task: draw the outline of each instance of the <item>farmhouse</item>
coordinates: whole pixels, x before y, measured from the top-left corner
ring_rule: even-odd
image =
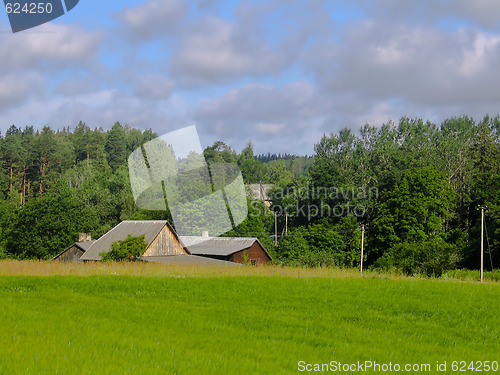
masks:
[[[145,241],[148,245],[143,256],[162,256],[185,255],[189,254],[182,246],[176,233],[167,221],[123,221],[101,237],[83,254],[80,260],[85,261],[98,261],[102,259],[100,255],[101,253],[110,251],[112,243],[126,239],[128,235],[135,236],[145,235]]]
[[[128,235],[135,236],[144,235],[147,247],[141,259],[145,261],[154,262],[190,264],[217,264],[234,265],[240,263],[262,264],[268,262],[272,259],[260,242],[255,238],[234,238],[202,237],[179,237],[169,223],[164,221],[123,221],[101,237],[96,241],[76,243],[54,258],[54,260],[65,261],[101,261],[101,253],[110,251],[112,243],[126,239]]]

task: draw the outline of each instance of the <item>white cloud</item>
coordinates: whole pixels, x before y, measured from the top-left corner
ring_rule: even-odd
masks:
[[[11,109],[16,107],[26,101],[29,97],[34,96],[39,97],[44,95],[45,87],[45,83],[42,77],[38,74],[29,72],[31,73],[11,74],[0,76],[0,109]]]
[[[480,25],[492,29],[500,29],[500,3],[496,0],[479,0],[475,1],[465,0],[449,0],[454,2],[457,7],[457,13],[463,17],[472,19]],[[453,3],[452,4],[451,8],[453,9]]]
[[[136,82],[134,90],[136,95],[141,98],[155,100],[165,100],[169,98],[175,86],[173,82],[169,78],[164,75],[156,74],[147,74],[140,77]]]
[[[240,88],[231,90],[220,98],[208,101],[202,104],[194,114],[196,123],[204,133],[211,136],[214,140],[218,137],[234,147],[242,149],[248,140],[255,141],[256,152],[266,152],[266,146],[277,152],[283,152],[308,148],[308,153],[312,147],[312,138],[318,139],[319,130],[321,119],[329,104],[319,97],[314,86],[309,82],[303,81],[277,87],[261,84],[248,84]]]
[[[495,30],[500,30],[500,3],[495,0],[479,0],[475,1],[465,0],[422,0],[418,1],[408,0],[376,0],[369,2],[359,2],[370,18],[382,24],[389,22],[396,22],[415,25],[424,25],[431,26],[443,20],[454,22],[464,22],[484,29]]]
[[[263,135],[272,135],[277,136],[281,134],[285,129],[285,124],[262,123],[257,123],[259,124],[256,124],[255,128],[257,132]]]
[[[118,90],[104,90],[86,94],[72,98],[52,98],[55,108],[52,112],[48,114],[48,122],[58,127],[62,124],[75,124],[81,120],[90,125],[101,126],[105,128],[109,127],[117,121],[144,129],[151,127],[158,127],[162,125],[165,120],[157,103],[149,103],[136,98],[136,97],[122,93]]]
[[[99,90],[101,86],[101,83],[94,79],[89,79],[89,76],[84,78],[66,79],[59,83],[52,91],[52,95],[58,96],[60,95],[68,97],[77,97],[86,94],[94,92]]]
[[[174,76],[178,77],[181,83],[190,86],[209,84],[219,82],[225,82],[247,76],[264,76],[270,74],[277,74],[282,69],[286,67],[289,62],[283,52],[273,48],[260,38],[255,30],[241,28],[238,24],[232,23],[220,18],[212,17],[207,17],[192,25],[181,34],[171,60],[172,71]]]
[[[126,35],[134,41],[146,41],[152,38],[163,38],[165,33],[169,33],[176,29],[183,20],[186,14],[187,7],[184,1],[180,0],[149,0],[144,3],[135,7],[125,9],[116,14],[117,19],[124,23],[126,28]]]
[[[278,122],[291,116],[305,118],[313,117],[321,113],[324,105],[321,98],[317,97],[314,86],[310,83],[306,81],[302,81],[282,86],[283,87],[261,84],[248,84],[241,87],[229,91],[221,98],[207,102],[201,105],[196,114],[196,117],[207,119],[244,120],[248,121],[269,123]]]
[[[500,62],[500,40],[498,36],[475,31],[459,30],[453,33],[448,33],[435,29],[426,29],[397,26],[382,26],[370,21],[352,26],[350,31],[343,40],[326,53],[317,55],[310,59],[308,64],[315,73],[316,79],[327,93],[334,95],[340,93],[356,93],[354,100],[362,101],[398,99],[406,101],[409,105],[414,104],[425,106],[460,104],[487,100],[496,101],[500,100],[500,92],[497,88],[500,81],[496,67]],[[316,46],[316,51],[320,50],[321,46]]]
[[[11,37],[3,39],[0,45],[0,59],[2,63],[0,67],[0,71],[9,71],[16,70],[48,67],[52,69],[58,67],[69,68],[78,65],[84,65],[99,55],[99,48],[103,36],[101,32],[86,32],[80,27],[61,24],[48,23],[39,27],[36,33],[32,32],[20,33],[16,34]]]
[[[496,64],[500,62],[500,36],[492,36],[484,34],[477,34],[469,44],[468,48],[464,48],[461,61],[458,67],[459,72],[466,78],[474,78],[482,74],[485,70],[489,70],[490,73],[494,73],[493,71],[494,67],[488,68],[489,62]]]

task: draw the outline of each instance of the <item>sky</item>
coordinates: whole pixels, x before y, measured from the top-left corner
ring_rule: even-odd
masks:
[[[391,120],[397,122],[403,116],[428,120],[439,125],[446,118],[468,115],[479,121],[487,114],[495,117],[500,111],[500,2],[496,0],[387,0],[311,1],[123,0],[82,0],[73,10],[52,22],[15,34],[10,29],[6,12],[0,12],[0,129],[3,135],[10,125],[42,127],[48,125],[55,129],[74,128],[81,120],[91,127],[110,128],[116,121],[144,130],[150,128],[159,135],[196,124],[203,148],[219,140],[239,151],[252,140],[256,153],[314,154],[314,145],[323,136],[349,127],[356,132],[365,124],[379,126]]]

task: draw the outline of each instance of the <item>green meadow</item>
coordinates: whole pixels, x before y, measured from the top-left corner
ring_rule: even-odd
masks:
[[[452,372],[453,361],[465,361],[468,367],[500,360],[500,285],[495,283],[480,284],[469,282],[371,277],[351,277],[339,274],[329,277],[294,277],[276,272],[274,276],[250,275],[195,276],[177,273],[164,276],[91,275],[87,276],[0,276],[0,374],[272,374],[321,373],[309,370],[315,364],[355,364],[369,361],[373,364],[400,365],[402,373],[404,364],[429,364],[432,370],[427,373],[476,373],[470,369]],[[323,366],[323,373],[383,373],[372,369],[332,371]],[[437,372],[436,365],[446,362],[446,372]],[[412,369],[409,373],[425,373]]]

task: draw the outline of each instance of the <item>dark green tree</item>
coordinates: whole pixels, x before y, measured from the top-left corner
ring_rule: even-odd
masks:
[[[6,252],[12,256],[27,259],[50,259],[77,240],[79,232],[90,232],[94,224],[94,216],[81,209],[81,203],[63,183],[53,188],[41,197],[27,201],[25,205],[18,209],[8,226],[2,234]]]
[[[106,136],[105,148],[106,154],[106,158],[110,167],[115,171],[120,165],[124,165],[126,163],[127,153],[127,141],[125,131],[122,125],[118,122],[116,122]]]
[[[380,256],[377,264],[384,267],[392,266],[398,268],[403,268],[407,273],[411,268],[416,272],[420,271],[440,273],[444,269],[437,269],[427,266],[437,259],[443,259],[442,265],[448,268],[457,264],[460,259],[460,255],[455,245],[446,241],[453,238],[449,223],[454,214],[455,193],[448,184],[442,172],[433,167],[423,167],[406,172],[402,180],[393,191],[387,192],[383,202],[379,204],[369,232],[371,240],[370,244],[372,257]],[[423,248],[417,253],[410,256],[410,252]],[[414,263],[408,263],[410,258],[414,259]]]

